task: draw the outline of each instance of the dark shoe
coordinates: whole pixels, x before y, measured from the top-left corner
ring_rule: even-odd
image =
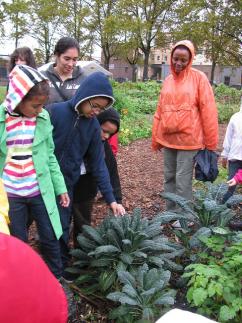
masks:
[[[229,224],[229,226],[232,230],[236,230],[238,231],[242,230],[242,221],[240,220],[236,221],[232,221],[234,222],[231,221]]]

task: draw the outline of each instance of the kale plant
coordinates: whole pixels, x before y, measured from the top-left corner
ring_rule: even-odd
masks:
[[[170,242],[166,236],[162,234],[161,221],[161,217],[155,217],[151,220],[141,217],[140,210],[136,209],[132,215],[126,215],[122,217],[106,217],[102,223],[95,228],[88,226],[83,226],[83,233],[78,236],[79,248],[72,250],[71,253],[75,260],[72,267],[68,269],[71,272],[79,274],[79,278],[74,282],[81,287],[83,292],[87,294],[98,292],[105,296],[110,291],[117,290],[118,285],[117,274],[120,270],[126,271],[130,271],[146,263],[151,268],[162,268],[172,270],[183,270],[182,266],[175,262],[176,258],[182,255],[185,250],[178,243]]]
[[[110,318],[115,320],[115,322],[119,323],[153,322],[161,316],[162,310],[167,307],[174,304],[175,291],[168,288],[171,273],[160,268],[154,268],[149,270],[148,266],[145,264],[131,273],[124,271],[118,271],[118,277],[123,287],[121,291],[114,292],[107,295],[107,298],[115,302],[120,302],[120,306],[111,311]]]
[[[183,232],[173,231],[183,243],[186,248],[197,248],[201,246],[200,237],[204,236],[208,237],[214,234],[231,234],[227,226],[230,220],[234,217],[235,213],[229,206],[238,204],[238,203],[242,202],[242,195],[236,195],[231,197],[226,204],[221,204],[222,197],[226,190],[227,186],[223,185],[217,185],[207,184],[207,190],[198,190],[194,193],[194,197],[193,201],[188,200],[173,193],[161,193],[161,197],[173,202],[177,205],[177,211],[166,211],[159,214],[162,219],[161,224],[165,224],[179,219]],[[192,222],[193,226],[189,227],[188,224]]]

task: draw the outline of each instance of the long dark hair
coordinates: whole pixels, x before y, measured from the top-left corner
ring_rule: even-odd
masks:
[[[59,56],[64,53],[69,49],[74,48],[76,48],[78,52],[79,55],[80,53],[80,48],[78,43],[76,39],[69,37],[61,37],[56,44],[54,51],[54,55]]]
[[[20,47],[16,49],[15,49],[13,53],[10,55],[9,68],[9,72],[11,72],[13,68],[14,68],[16,64],[16,60],[19,58],[26,61],[26,65],[36,69],[37,68],[35,60],[33,53],[29,47]]]

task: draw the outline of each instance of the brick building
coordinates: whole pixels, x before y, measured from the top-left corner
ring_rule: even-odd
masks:
[[[148,74],[148,79],[160,80],[164,80],[170,72],[170,48],[164,49],[157,48],[153,48],[151,51],[149,63]],[[218,84],[223,83],[227,85],[235,87],[239,89],[242,87],[242,66],[237,67],[229,66],[216,66],[214,76],[214,83]],[[113,78],[120,81],[132,81],[132,71],[133,67],[129,63],[124,60],[117,57],[110,58],[111,59],[109,68],[113,75]],[[205,54],[203,49],[198,50],[193,62],[193,67],[204,72],[210,81],[211,76],[212,62],[206,58]],[[143,70],[143,66],[139,65],[136,66],[137,80],[142,80]]]

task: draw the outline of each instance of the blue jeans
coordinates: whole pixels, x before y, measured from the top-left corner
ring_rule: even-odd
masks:
[[[235,175],[239,169],[242,169],[242,161],[238,160],[234,160],[236,161],[229,161],[228,164],[228,180],[232,179]],[[229,187],[227,191],[223,197],[223,198],[222,202],[225,203],[234,193],[236,188],[236,184],[235,186]]]
[[[40,240],[41,254],[42,252],[43,257],[49,268],[56,277],[56,278],[60,278],[62,271],[62,267],[59,243],[59,241],[57,240],[54,232],[43,200],[41,195],[34,197],[15,197],[9,197],[9,215],[11,223],[10,224],[10,233],[14,236],[25,242],[29,241],[28,240],[28,228],[27,224],[30,213],[32,217],[36,222],[37,227]]]

